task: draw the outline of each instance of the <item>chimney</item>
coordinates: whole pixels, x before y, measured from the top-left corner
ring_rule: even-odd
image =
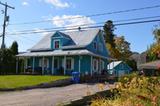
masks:
[[[81,27],[78,27],[78,30],[81,31]]]

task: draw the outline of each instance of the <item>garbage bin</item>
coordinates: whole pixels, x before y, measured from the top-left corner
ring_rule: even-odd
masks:
[[[78,72],[72,72],[72,82],[75,83],[79,83],[80,81],[80,75],[79,77],[80,73]]]

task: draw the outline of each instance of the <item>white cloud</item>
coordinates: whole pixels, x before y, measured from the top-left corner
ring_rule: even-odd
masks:
[[[91,25],[91,24],[95,24],[95,21],[88,17],[87,17],[80,15],[64,15],[62,16],[56,16],[52,18],[53,22],[53,24],[57,27],[67,27],[67,29],[70,28],[87,27]],[[83,25],[85,26],[82,26]]]
[[[29,4],[29,3],[25,1],[23,2],[22,3],[23,6],[28,6]]]
[[[60,0],[45,0],[46,3],[50,3],[57,8],[66,8],[70,7],[69,3],[65,2],[63,2]]]

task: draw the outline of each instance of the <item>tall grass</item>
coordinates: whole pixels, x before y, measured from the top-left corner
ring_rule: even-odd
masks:
[[[116,95],[112,98],[98,98],[92,101],[91,106],[160,106],[160,77],[149,77],[139,76],[135,74],[133,74],[131,75],[125,76],[121,78],[120,78],[118,83],[116,83],[115,87],[117,88],[113,89],[112,88],[112,92]]]

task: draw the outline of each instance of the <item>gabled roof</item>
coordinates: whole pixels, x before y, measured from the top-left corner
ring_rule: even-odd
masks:
[[[48,34],[42,38],[39,42],[30,49],[28,49],[32,51],[33,50],[37,51],[35,50],[50,50],[51,48],[50,44],[51,42],[51,38],[53,34],[54,33],[50,33]]]
[[[69,32],[64,32],[64,34],[69,35],[74,42],[75,44],[80,46],[81,45],[87,45],[91,43],[100,30],[98,29],[92,29],[88,30],[84,30]]]
[[[123,62],[121,61],[115,61],[110,63],[107,65],[108,70],[109,69],[112,69],[119,65],[119,64]]]
[[[66,37],[70,39],[74,42],[76,47],[82,47],[82,46],[84,47],[90,44],[99,32],[101,30],[97,29],[90,29],[88,30],[83,30],[68,32],[59,32],[59,31],[57,32],[61,34],[61,35]],[[39,50],[47,50],[51,49],[51,37],[56,33],[51,33],[47,35],[43,38],[34,46],[30,49],[28,49],[32,51],[36,50],[34,51]],[[70,47],[69,45],[68,47]],[[66,47],[67,49],[67,46]]]

